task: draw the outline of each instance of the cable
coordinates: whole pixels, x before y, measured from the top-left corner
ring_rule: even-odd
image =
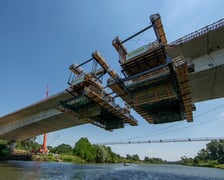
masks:
[[[108,145],[123,144],[136,144],[145,143],[146,141],[146,140],[141,141],[137,141],[137,140],[130,143],[130,141],[127,141],[129,142],[122,140],[124,141],[115,141],[107,143],[97,143],[100,144]],[[202,122],[198,124],[191,126],[184,127],[173,130],[172,131],[172,132],[175,132],[180,130],[189,128],[201,125],[202,124],[203,124],[214,121],[221,119],[223,119],[223,117],[219,117],[217,118],[211,119],[206,121],[202,123]],[[152,135],[151,137],[160,135],[170,133],[171,131],[167,131],[162,133]],[[147,142],[148,143],[153,143],[153,141],[148,142],[150,141],[148,139]],[[177,141],[176,139],[176,142],[183,142],[179,140]],[[154,140],[154,141],[158,142],[157,141],[159,142],[158,140]],[[203,139],[206,139],[207,137],[207,141],[208,140],[207,136],[206,138]],[[162,142],[164,141],[160,140],[160,142]],[[218,139],[220,139],[219,137]],[[199,141],[198,139],[197,141]],[[169,142],[168,140],[167,142]],[[189,141],[190,143],[190,140]]]
[[[178,124],[174,124],[173,126],[173,124],[167,127],[164,127],[158,130],[155,130],[149,133],[144,134],[140,135],[125,139],[125,140],[129,140],[138,138],[147,136],[152,135],[155,133],[162,131],[167,129],[172,128],[180,124],[179,122]]]
[[[223,118],[224,117],[220,117],[212,119],[202,122],[201,123],[190,126],[180,128],[172,130],[173,131],[168,131],[161,133],[152,135],[151,137],[154,136],[156,136],[169,133],[171,132],[175,132],[180,130],[190,128],[201,125],[206,123],[210,123],[210,122],[218,120]]]
[[[200,114],[195,117],[196,118],[197,118],[206,114],[208,114],[208,113],[221,107],[224,106],[224,104],[222,104],[215,107],[216,108],[210,109],[210,110]]]
[[[161,133],[157,133],[174,127],[177,127],[175,126],[180,125],[181,122],[177,124],[168,126],[169,127],[165,127],[158,130],[153,131],[149,133],[144,134],[136,136],[121,140],[117,140],[120,141],[122,141],[136,139],[136,138],[145,137],[150,135],[151,137],[154,136],[160,135],[162,134],[166,134],[172,131],[173,132],[178,131],[180,130],[189,128],[204,124],[218,119],[220,119],[223,117],[218,117],[220,118],[215,118],[215,119],[202,122],[198,124],[190,125],[192,126],[183,127],[176,129],[168,131],[163,132]],[[198,118],[209,113],[210,112],[215,110],[223,106],[224,106],[224,104],[220,104],[222,105],[219,105],[214,108],[207,111],[196,116],[195,118]]]

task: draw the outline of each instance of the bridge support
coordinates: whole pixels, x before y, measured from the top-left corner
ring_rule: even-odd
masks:
[[[14,148],[15,150],[16,144],[18,142],[15,141],[10,141],[9,146],[10,152],[13,152]]]

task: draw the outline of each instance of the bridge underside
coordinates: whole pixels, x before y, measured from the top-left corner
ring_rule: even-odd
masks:
[[[170,44],[168,49],[168,53],[171,57],[175,57],[181,55],[182,55],[186,58],[191,58],[195,68],[195,72],[191,73],[190,74],[191,93],[193,102],[205,101],[212,99],[220,98],[224,97],[224,85],[223,81],[224,67],[224,26],[215,30],[209,32],[205,34],[189,40],[187,39],[180,39]]]
[[[0,138],[3,139],[18,141],[37,136],[37,135],[61,129],[86,123],[84,120],[75,118],[71,115],[64,114],[54,108],[58,105],[58,102],[62,99],[66,99],[70,97],[68,93],[63,92],[53,96],[48,99],[35,104],[23,109],[0,118]]]
[[[9,132],[2,135],[0,135],[0,139],[4,139],[8,140],[19,141],[31,138],[41,134],[43,134],[46,132],[50,132],[54,131],[71,127],[76,126],[82,125],[83,124],[88,123],[87,121],[80,119],[75,118],[71,115],[60,114],[55,117],[44,119],[38,122],[27,125]]]
[[[220,50],[224,48],[224,27],[220,27],[220,28],[208,32],[203,35],[200,35],[200,34],[196,37],[188,37],[191,39],[186,39],[182,38],[178,40],[169,44],[168,52],[169,56],[174,57],[178,57],[176,56],[182,55],[186,58],[191,57],[192,59],[197,58],[203,56],[207,54],[210,54],[216,51]]]
[[[203,101],[220,98],[224,97],[224,86],[223,79],[224,69],[224,65],[221,65],[216,67],[208,69],[207,70],[196,73],[191,74],[190,77],[191,86],[192,98],[194,102],[198,102]]]
[[[4,139],[8,140],[19,141],[34,137],[41,134],[80,125],[90,123],[97,126],[110,131],[114,129],[120,128],[124,128],[124,123],[128,123],[133,126],[137,125],[137,121],[127,112],[122,108],[112,105],[104,101],[90,90],[86,90],[85,95],[75,98],[70,94],[66,91],[60,93],[45,100],[23,109],[13,113],[0,118],[0,139]],[[68,102],[69,108],[66,109],[66,106],[61,106],[70,99],[72,100]],[[83,103],[83,99],[86,101]],[[79,107],[76,107],[78,103]]]

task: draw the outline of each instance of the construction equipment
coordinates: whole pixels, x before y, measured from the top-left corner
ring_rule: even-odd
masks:
[[[70,87],[66,91],[73,96],[69,99],[60,103],[57,109],[65,113],[72,114],[80,119],[84,119],[89,122],[105,129],[110,130],[123,127],[125,122],[133,126],[137,125],[137,121],[130,115],[130,108],[132,108],[142,116],[147,121],[154,124],[171,122],[185,119],[189,122],[193,121],[192,111],[193,109],[193,104],[191,99],[191,95],[189,79],[189,71],[192,71],[192,62],[182,56],[172,59],[167,54],[167,41],[159,13],[150,16],[151,24],[142,30],[122,41],[117,37],[111,42],[119,55],[119,61],[122,68],[123,78],[119,77],[117,73],[111,69],[103,56],[96,50],[92,55],[92,57],[81,64],[74,64],[70,66],[71,74],[68,83]],[[131,39],[151,28],[153,28],[156,38],[156,40],[138,48],[133,51],[129,52],[123,44]],[[102,78],[107,73],[110,77],[107,81],[107,86],[113,91],[109,93],[105,91],[105,87],[102,83]],[[121,97],[126,103],[126,107],[122,108],[113,101],[117,97]],[[92,72],[87,73],[83,70],[82,66],[93,61]],[[112,98],[111,94],[116,94]],[[99,69],[96,68],[100,65]]]
[[[44,133],[44,137],[42,146],[41,147],[38,151],[40,153],[47,154],[49,151],[46,145],[47,145],[47,135],[48,134]]]
[[[103,86],[101,79],[107,72],[112,78],[116,78],[117,74],[113,71],[109,69],[109,65],[103,57],[97,50],[92,55],[92,57],[81,64],[80,65],[74,64],[69,67],[71,74],[68,83],[70,87],[66,90],[71,96],[71,98],[62,102],[58,105],[57,109],[65,113],[72,114],[80,119],[84,119],[88,122],[105,129],[110,131],[114,129],[121,128],[127,123],[133,126],[137,126],[137,121],[130,115],[130,111],[127,111],[127,107],[122,108],[114,102],[114,98],[107,92]],[[94,62],[93,66],[92,71],[87,73],[80,67],[92,61]],[[97,65],[101,65],[99,69],[97,69]]]
[[[185,119],[189,122],[193,121],[192,111],[193,109],[193,105],[191,97],[189,78],[189,70],[192,70],[192,65],[189,60],[182,56],[172,59],[167,56],[167,41],[159,13],[150,16],[151,24],[147,27],[128,38],[122,41],[117,36],[112,42],[112,44],[119,54],[119,60],[124,78],[118,77],[118,76],[110,78],[107,83],[110,88],[115,92],[129,105],[147,121],[154,124],[171,122]],[[124,45],[124,43],[150,28],[153,28],[156,36],[156,41],[143,46],[129,53],[127,49]]]
[[[44,133],[43,142],[42,146],[41,147],[38,151],[40,153],[47,154],[49,151],[47,147],[47,133]],[[46,99],[48,99],[48,85],[47,83],[46,92]]]

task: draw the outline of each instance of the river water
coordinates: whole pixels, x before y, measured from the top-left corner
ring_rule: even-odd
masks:
[[[192,167],[177,165],[143,165],[132,164],[125,166],[122,164],[89,164],[85,165],[66,163],[44,162],[22,161],[0,161],[0,179],[9,180],[34,180],[38,179],[49,180],[63,179],[67,180],[71,179],[102,180],[120,180],[118,179],[124,180],[128,179],[133,180],[140,180],[144,179],[149,180],[224,180],[224,170],[213,168],[208,168]]]

